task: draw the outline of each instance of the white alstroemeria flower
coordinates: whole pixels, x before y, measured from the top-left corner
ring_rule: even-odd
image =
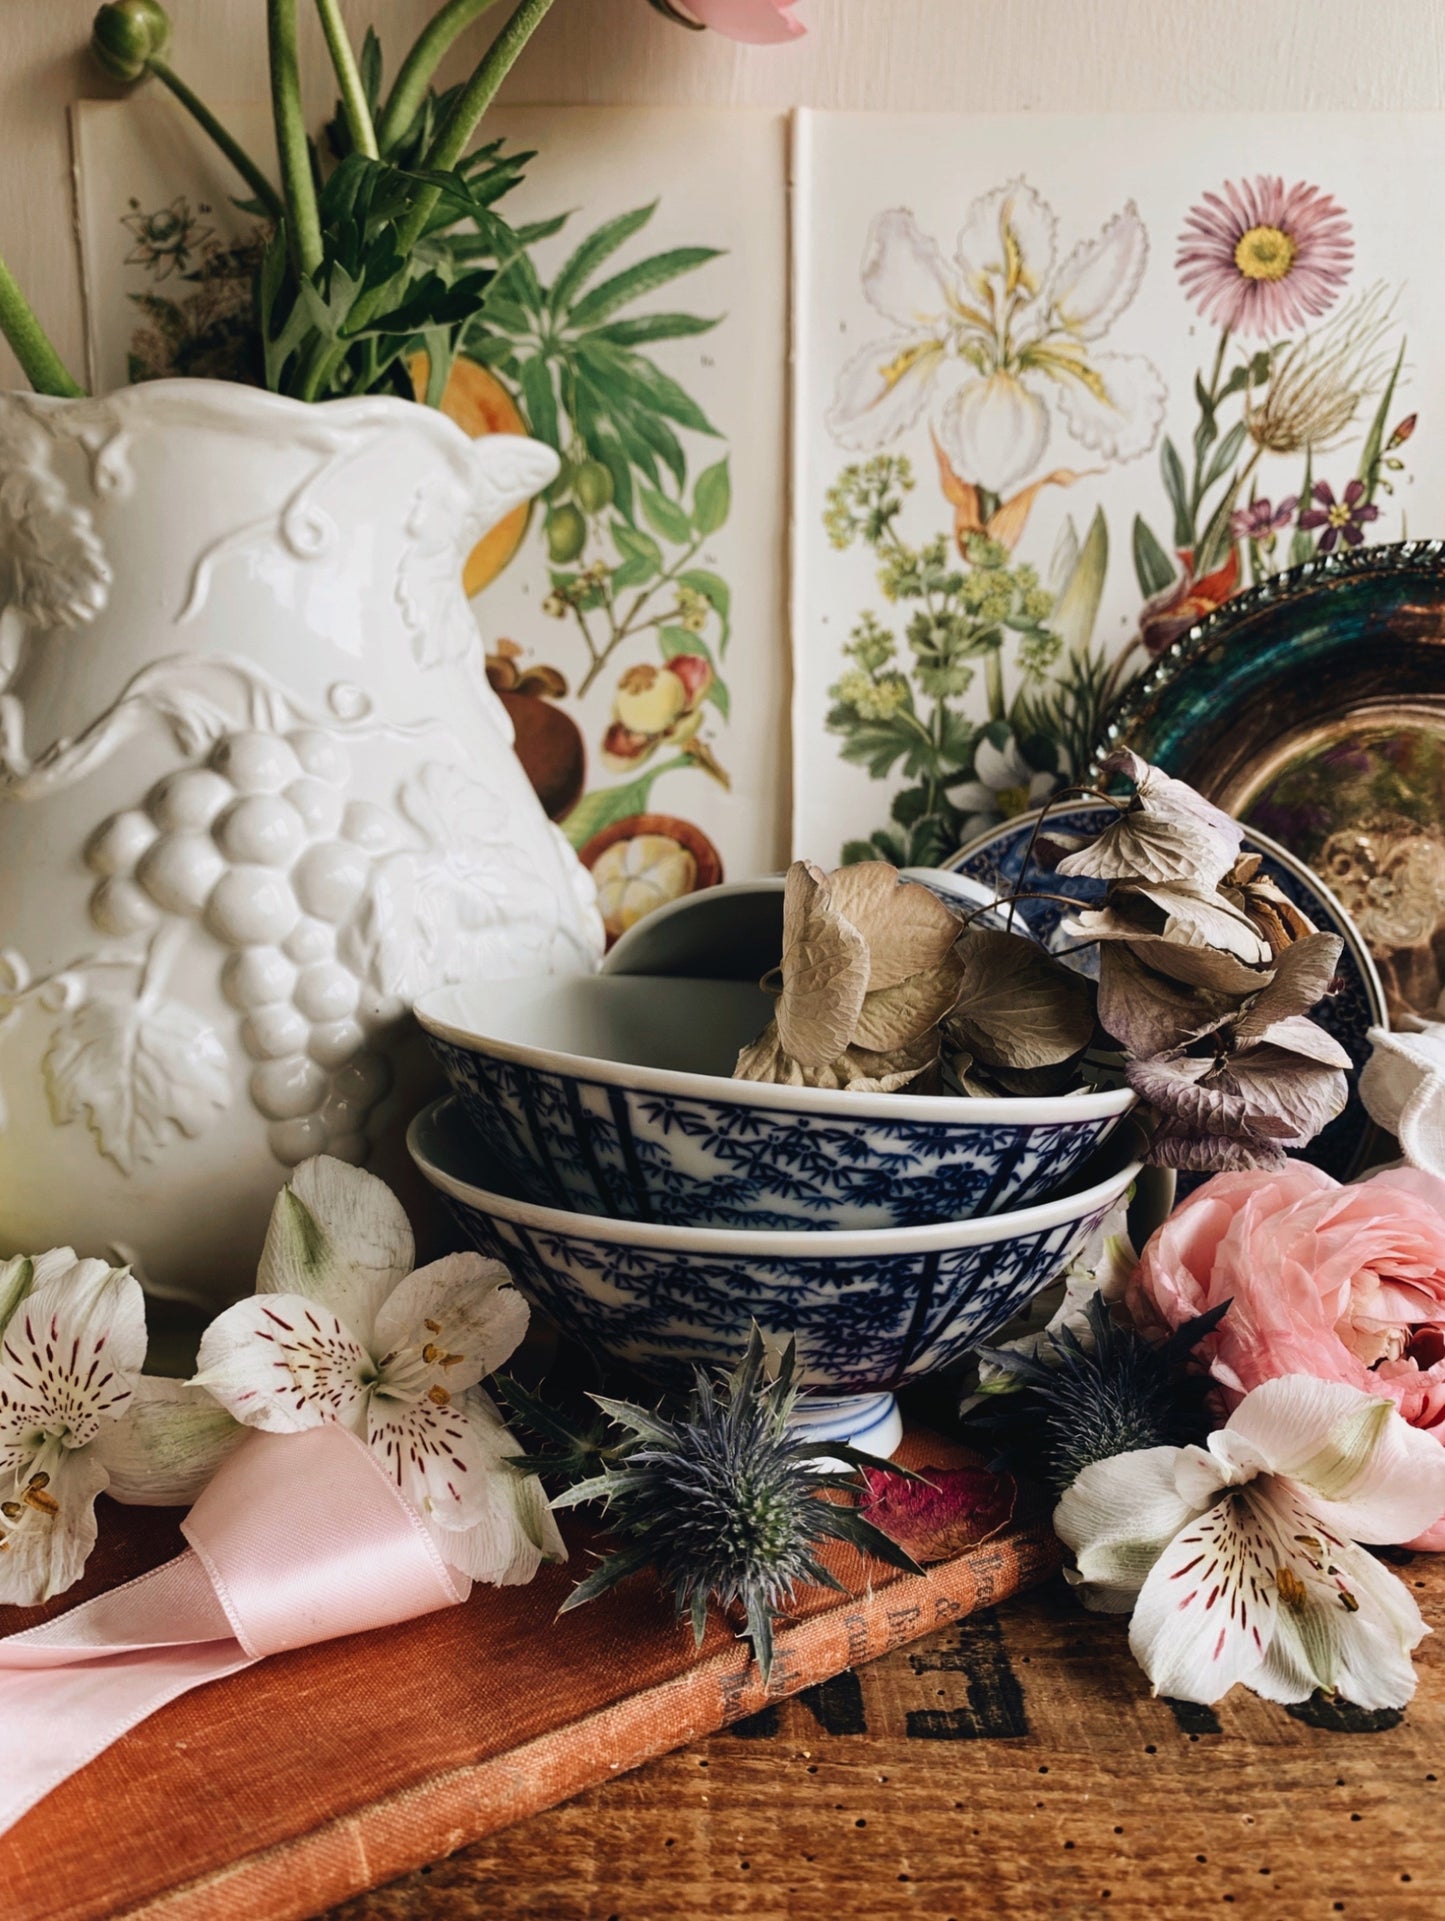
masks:
[[[220,1314],[202,1337],[193,1385],[203,1387],[242,1424],[284,1434],[336,1421],[366,1440],[413,1506],[429,1520],[444,1558],[462,1574],[503,1585],[529,1581],[542,1561],[565,1558],[565,1549],[537,1480],[506,1465],[520,1451],[479,1382],[510,1356],[526,1329],[530,1311],[500,1263],[458,1253],[413,1271],[414,1239],[401,1205],[383,1182],[361,1170],[324,1155],[301,1164],[275,1203],[254,1295]]]
[[[109,1481],[98,1442],[106,1426],[124,1412],[135,1390],[147,1345],[142,1290],[130,1272],[63,1248],[0,1263],[0,1599],[0,1603],[33,1606],[65,1590],[79,1578],[96,1538],[95,1499]]]
[[[1342,1384],[1296,1374],[1269,1381],[1249,1392],[1207,1446],[1145,1448],[1094,1463],[1078,1476],[1055,1509],[1054,1528],[1077,1557],[1077,1580],[1087,1604],[1115,1612],[1133,1607],[1129,1646],[1159,1695],[1213,1704],[1240,1681],[1267,1699],[1294,1704],[1323,1688],[1371,1710],[1402,1706],[1416,1688],[1410,1654],[1427,1630],[1409,1590],[1358,1542],[1397,1543],[1417,1536],[1445,1511],[1445,1450],[1434,1437],[1408,1425],[1391,1401]]]
[[[1391,1032],[1375,1027],[1368,1032],[1372,1053],[1361,1074],[1358,1093],[1372,1119],[1397,1139],[1402,1154],[1410,1166],[1445,1177],[1445,1022],[1415,1021],[1410,1031]]]
[[[936,440],[959,479],[1005,496],[1041,465],[1056,423],[1078,444],[1108,461],[1130,460],[1153,447],[1162,421],[1167,391],[1157,368],[1144,356],[1098,352],[1096,346],[1135,297],[1148,259],[1147,233],[1132,201],[1056,267],[1054,212],[1021,177],[974,201],[949,259],[904,208],[885,211],[874,220],[867,239],[861,275],[865,297],[896,331],[862,349],[842,370],[826,424],[842,445],[869,451],[888,444],[927,414]]]

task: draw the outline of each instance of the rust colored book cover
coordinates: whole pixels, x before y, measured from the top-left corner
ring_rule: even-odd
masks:
[[[592,1533],[570,1525],[571,1561],[516,1589],[477,1588],[466,1604],[394,1628],[283,1654],[169,1704],[41,1802],[0,1843],[0,1884],[6,1921],[160,1921],[299,1921],[806,1687],[999,1600],[1057,1567],[1057,1546],[1045,1521],[1017,1521],[996,1538],[910,1576],[838,1547],[827,1559],[849,1593],[807,1589],[778,1632],[772,1681],[765,1691],[747,1646],[715,1619],[700,1651],[647,1575],[558,1620],[556,1610],[593,1559]],[[182,1548],[176,1511],[120,1509],[102,1501],[102,1539],[83,1583],[45,1610],[0,1609],[0,1632],[14,1632],[157,1564]],[[952,1444],[922,1432],[908,1435],[899,1458],[914,1468],[958,1466],[970,1458]]]

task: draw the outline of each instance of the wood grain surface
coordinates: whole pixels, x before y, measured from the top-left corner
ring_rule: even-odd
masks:
[[[856,1916],[981,1917],[1193,1921],[1202,1916],[1428,1921],[1445,1914],[1445,1638],[1428,1638],[1419,1652],[1420,1693],[1402,1717],[1315,1704],[1287,1711],[1237,1689],[1216,1711],[1154,1699],[1128,1653],[1123,1622],[1084,1616],[1058,1581],[838,1679],[338,1909],[327,1921],[496,1921],[523,1915],[555,1921],[685,1921],[737,1916],[759,1921],[847,1921]],[[1445,1563],[1401,1556],[1398,1570],[1435,1624],[1445,1621]]]

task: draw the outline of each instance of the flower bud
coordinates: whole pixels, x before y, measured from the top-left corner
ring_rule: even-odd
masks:
[[[116,80],[134,82],[144,77],[152,60],[164,57],[170,43],[171,27],[168,15],[157,0],[115,0],[114,4],[101,5],[93,23],[91,50],[98,64],[107,75]]]

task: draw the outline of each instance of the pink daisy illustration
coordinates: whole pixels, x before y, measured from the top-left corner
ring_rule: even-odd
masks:
[[[1235,333],[1269,337],[1288,333],[1327,312],[1345,284],[1353,261],[1352,229],[1343,208],[1319,188],[1300,181],[1287,188],[1279,176],[1256,176],[1251,182],[1227,182],[1220,193],[1206,193],[1186,218],[1175,266],[1185,292],[1204,317]]]

